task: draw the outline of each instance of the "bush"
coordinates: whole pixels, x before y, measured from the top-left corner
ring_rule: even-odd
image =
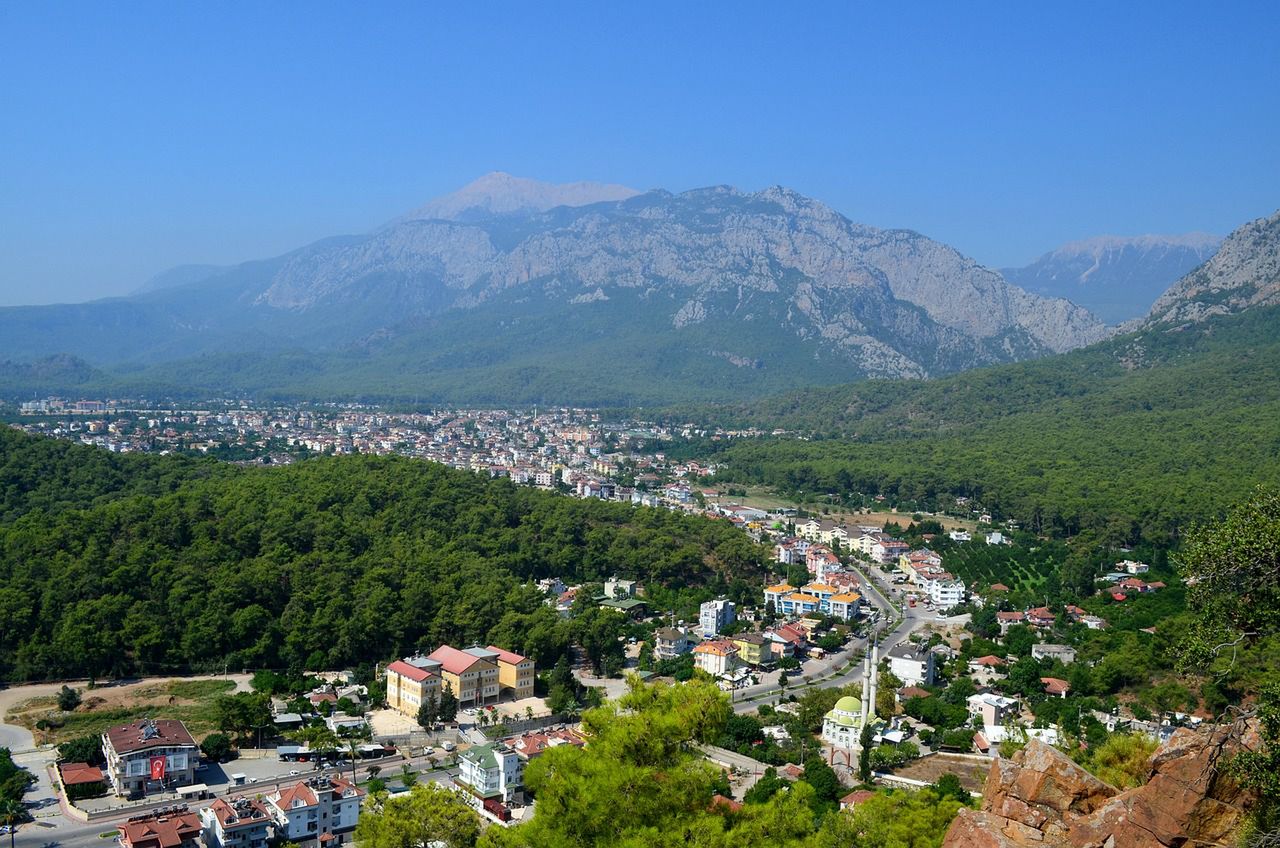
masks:
[[[212,733],[200,743],[200,748],[206,759],[216,762],[222,762],[230,758],[232,751],[232,741],[227,735],[220,733]]]
[[[59,709],[65,712],[69,712],[74,710],[81,704],[82,699],[79,691],[71,688],[67,685],[63,685],[57,694],[56,698]]]

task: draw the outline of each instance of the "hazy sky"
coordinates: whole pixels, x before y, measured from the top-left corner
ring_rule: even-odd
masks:
[[[554,181],[589,179],[676,190],[726,182],[749,190],[782,183],[823,200],[858,222],[918,229],[992,265],[1021,264],[1062,242],[1103,233],[1223,232],[1280,206],[1280,3],[1125,3],[948,2],[936,4],[522,3],[453,14],[434,4],[0,2],[0,304],[72,301],[128,292],[167,267],[182,263],[226,263],[273,255],[327,235],[364,231],[493,169]]]

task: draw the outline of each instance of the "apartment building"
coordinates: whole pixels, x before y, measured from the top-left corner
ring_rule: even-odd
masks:
[[[245,797],[225,799],[219,798],[200,813],[203,829],[203,837],[206,848],[266,848],[274,822],[270,813],[260,801]]]
[[[132,817],[124,823],[117,825],[118,841],[122,848],[199,848],[202,828],[199,816],[184,806],[171,808],[162,808],[146,814]]]
[[[181,721],[144,719],[137,722],[110,728],[102,734],[102,749],[107,762],[104,770],[113,790],[119,795],[141,795],[153,792],[168,791],[195,783],[195,769],[199,762],[199,748]]]
[[[367,793],[342,777],[320,775],[265,796],[265,804],[274,821],[277,838],[308,848],[322,844],[329,845],[349,842],[351,832],[355,829],[362,799]]]

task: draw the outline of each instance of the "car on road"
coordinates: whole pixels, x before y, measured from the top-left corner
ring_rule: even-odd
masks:
[[[292,776],[298,776],[300,775],[300,771],[295,769],[289,771],[289,775]]]

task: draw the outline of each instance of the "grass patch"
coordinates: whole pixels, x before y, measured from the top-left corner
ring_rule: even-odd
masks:
[[[82,706],[74,712],[64,713],[56,709],[56,699],[52,697],[34,698],[14,707],[7,716],[9,720],[31,730],[39,742],[55,744],[83,736],[99,734],[110,727],[150,718],[176,719],[183,722],[196,739],[217,729],[214,705],[217,698],[231,692],[235,687],[234,682],[225,680],[177,680],[143,686],[130,690],[124,698],[114,697],[108,702],[99,693],[115,696],[110,690],[84,690]],[[55,726],[43,731],[35,727],[42,718]]]

